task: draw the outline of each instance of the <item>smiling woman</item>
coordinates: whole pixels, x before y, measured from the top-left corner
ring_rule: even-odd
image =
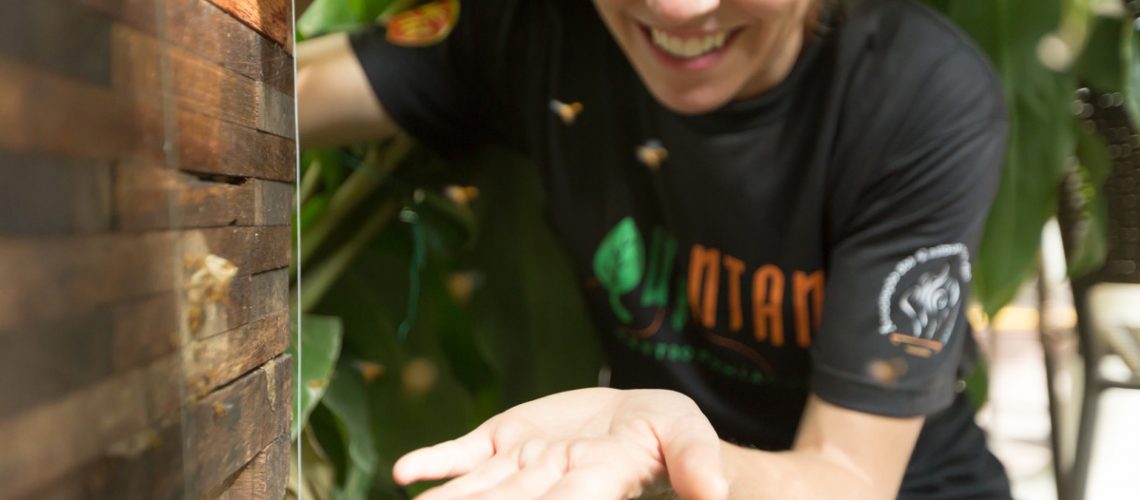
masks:
[[[702,113],[719,107],[730,100],[756,96],[785,79],[799,55],[805,36],[812,36],[806,29],[819,12],[818,0],[752,0],[725,2],[705,0],[698,1],[668,0],[645,2],[622,0],[595,0],[598,11],[619,45],[651,92],[665,106],[682,113]]]
[[[456,441],[408,455],[393,471],[400,482],[459,476],[427,497],[627,496],[663,479],[691,497],[787,498],[791,497],[928,498],[932,495],[1009,498],[1006,476],[973,421],[975,406],[961,389],[977,350],[964,316],[981,234],[1001,170],[1007,123],[1002,87],[985,57],[946,18],[911,0],[866,0],[846,6],[806,0],[600,0],[590,3],[549,0],[487,0],[464,3],[448,37],[419,44],[382,25],[340,39],[326,69],[312,65],[312,83],[326,70],[357,95],[302,87],[301,99],[332,100],[375,118],[374,135],[397,127],[448,157],[461,157],[485,145],[507,146],[534,159],[544,195],[543,214],[565,249],[610,363],[609,389],[557,394],[502,413]],[[622,465],[598,450],[615,448],[657,453]],[[518,331],[519,339],[542,333]]]

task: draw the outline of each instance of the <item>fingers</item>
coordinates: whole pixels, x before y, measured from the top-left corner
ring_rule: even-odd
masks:
[[[418,496],[415,500],[447,500],[467,497],[476,493],[490,489],[518,472],[517,457],[504,455],[495,457],[468,473],[439,486],[430,489]]]
[[[549,498],[556,499],[599,498],[627,498],[636,493],[664,469],[659,459],[642,452],[639,447],[611,438],[594,438],[551,443],[541,440],[530,440],[512,449],[502,450],[488,461],[465,474],[443,485],[427,491],[418,500],[446,500],[462,498],[480,500]]]
[[[398,484],[408,484],[419,481],[440,479],[465,474],[491,458],[494,454],[494,446],[489,437],[480,428],[460,438],[410,452],[399,459],[393,467],[393,476]]]
[[[623,481],[615,477],[613,465],[599,462],[594,464],[575,468],[566,474],[544,494],[538,498],[542,500],[616,499],[629,497],[628,481]]]
[[[538,497],[546,492],[562,478],[566,469],[565,451],[563,446],[562,450],[550,449],[540,458],[493,487],[470,497],[470,500],[532,499]]]
[[[469,473],[424,493],[416,500],[435,500],[465,498],[470,499],[535,498],[550,488],[562,475],[566,467],[566,444],[549,445],[542,440],[531,440],[514,449],[501,452],[484,465],[477,467]]]
[[[698,500],[722,500],[728,497],[728,485],[722,471],[720,455],[720,440],[712,426],[704,416],[698,413],[680,418],[663,429],[658,429],[662,450],[672,487],[682,498]]]

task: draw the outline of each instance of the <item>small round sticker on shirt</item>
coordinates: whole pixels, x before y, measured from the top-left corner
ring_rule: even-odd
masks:
[[[941,351],[949,342],[959,322],[971,276],[968,248],[962,244],[946,244],[920,250],[900,261],[886,278],[881,289],[878,303],[880,324],[879,333],[911,355],[927,358]]]
[[[432,2],[401,13],[394,16],[388,21],[386,37],[389,42],[398,45],[412,47],[420,47],[435,44],[445,39],[453,29],[458,19],[460,8],[460,0],[437,0]]]

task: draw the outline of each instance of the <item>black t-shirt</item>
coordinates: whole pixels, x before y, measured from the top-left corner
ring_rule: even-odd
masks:
[[[919,498],[1008,497],[1006,476],[986,447],[958,381],[973,359],[974,343],[965,318],[971,263],[1000,174],[1007,128],[999,83],[982,54],[945,19],[908,0],[865,1],[807,42],[787,79],[764,94],[700,115],[681,115],[664,108],[649,93],[588,2],[581,0],[464,0],[457,25],[445,40],[421,48],[390,42],[381,27],[353,36],[353,46],[382,105],[403,129],[443,154],[459,153],[485,143],[505,144],[532,156],[541,172],[549,220],[573,261],[611,365],[613,387],[667,388],[692,396],[725,440],[771,450],[789,449],[809,390],[832,404],[874,414],[927,417],[899,496]]]

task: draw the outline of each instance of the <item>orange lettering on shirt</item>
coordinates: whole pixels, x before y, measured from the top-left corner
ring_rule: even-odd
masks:
[[[756,270],[753,276],[753,305],[752,309],[755,339],[759,342],[765,342],[770,335],[772,346],[782,346],[784,342],[783,325],[783,298],[785,283],[784,273],[777,267],[773,265],[765,265]]]
[[[730,331],[735,332],[740,331],[743,325],[743,317],[741,301],[741,289],[740,278],[745,268],[745,263],[741,260],[726,254],[723,258],[723,264],[728,273],[729,284],[729,302],[730,312],[729,325]]]
[[[716,303],[719,283],[720,251],[712,248],[707,249],[700,245],[693,245],[691,252],[688,285],[688,298],[693,317],[706,328],[711,329],[715,327],[716,317]]]
[[[793,288],[796,323],[796,340],[798,345],[803,348],[810,347],[812,331],[819,328],[822,316],[825,280],[823,271],[818,271],[808,274],[796,270],[793,280]]]

